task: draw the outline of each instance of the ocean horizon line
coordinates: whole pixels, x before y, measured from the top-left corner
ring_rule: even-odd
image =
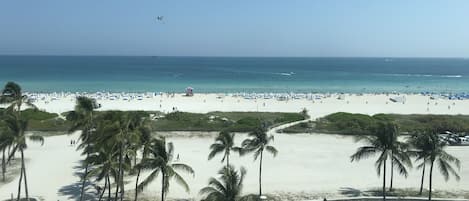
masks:
[[[241,56],[232,56],[228,55],[224,56],[217,55],[213,56],[207,55],[132,55],[96,54],[60,54],[0,54],[0,57],[22,57],[20,56],[29,57],[154,57],[177,58],[255,58],[253,59],[260,58],[305,58],[318,59],[322,58],[329,59],[342,59],[340,58],[349,59],[355,59],[353,58],[362,59],[458,59],[469,60],[469,56],[465,57],[459,56],[247,56],[249,55]]]

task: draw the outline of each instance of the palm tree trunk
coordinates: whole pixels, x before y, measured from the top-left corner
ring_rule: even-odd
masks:
[[[108,186],[108,196],[107,200],[110,201],[111,197],[111,187],[110,178],[108,174],[107,176],[107,180],[109,185]]]
[[[141,168],[138,168],[138,170],[135,186],[135,197],[134,201],[137,201],[138,197],[138,187],[139,177],[141,172]]]
[[[10,151],[11,147],[11,145],[8,145],[8,153],[7,151],[8,154],[6,155],[10,156],[11,149]],[[10,161],[12,160],[8,160],[7,163],[9,165],[11,165]],[[14,159],[14,156],[12,156],[12,159]]]
[[[124,185],[124,171],[122,167],[121,171],[120,176],[121,174],[121,180],[120,178],[121,186],[121,190],[120,201],[124,201],[123,200],[125,192]]]
[[[227,153],[226,159],[227,163],[226,161],[227,165],[226,163],[228,169],[229,165],[229,153]]]
[[[392,156],[392,152],[391,154],[391,168],[390,166],[391,170],[390,183],[389,191],[391,191],[389,192],[393,191],[393,178],[394,162],[394,158]]]
[[[23,149],[20,150],[21,153],[21,157],[22,169],[24,176],[24,182],[25,188],[26,200],[29,200],[29,196],[28,189],[27,181],[26,170],[24,160],[24,154]]]
[[[422,175],[421,179],[421,183],[420,188],[419,195],[422,195],[423,191],[424,178],[425,172],[425,163],[424,161]]]
[[[122,201],[124,196],[124,184],[123,177],[124,179],[123,166],[122,168],[123,162],[123,146],[122,143],[120,147],[119,169],[119,177],[120,193],[120,201]]]
[[[99,201],[101,201],[104,194],[107,188],[108,182],[106,178],[105,177],[105,182],[103,190],[102,188],[102,192],[100,192],[100,194]]]
[[[431,201],[432,197],[432,177],[433,165],[434,161],[431,161],[430,171],[429,176],[430,174],[429,179],[429,198],[428,196],[429,201]]]
[[[119,156],[119,162],[118,175],[116,177],[116,183],[117,187],[116,185],[115,200],[117,201],[118,199],[119,188],[121,184],[121,177],[120,173],[121,175],[122,163],[122,152],[121,148],[123,147],[120,147]]]
[[[166,176],[164,172],[162,170],[162,182],[161,197],[161,201],[164,201],[165,197],[165,192],[164,194],[165,190],[165,176]]]
[[[88,172],[88,164],[85,160],[85,170],[82,180],[81,192],[80,197],[80,201],[83,201],[85,189],[86,180]],[[87,153],[86,159],[90,158],[89,157],[89,153]]]
[[[382,189],[383,197],[383,201],[386,201],[386,185],[385,187],[386,181],[386,158],[384,162],[383,165],[384,163],[383,172],[383,185]]]
[[[118,201],[116,200],[118,200],[118,195],[120,183],[119,180],[119,175],[116,175],[115,181],[116,185],[114,200]]]
[[[23,169],[22,171],[23,166],[21,166],[20,176],[18,186],[17,201],[20,201],[21,187],[23,175]]]
[[[6,170],[5,157],[5,148],[3,148],[2,151],[3,155],[2,156],[2,181],[5,182],[5,174]]]
[[[260,158],[259,171],[259,199],[261,195],[262,197],[262,169],[263,153],[263,149],[260,154]]]

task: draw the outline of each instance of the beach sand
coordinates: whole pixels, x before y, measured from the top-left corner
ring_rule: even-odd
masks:
[[[278,156],[274,158],[267,154],[264,159],[263,180],[263,188],[266,193],[293,193],[328,194],[337,197],[344,196],[339,192],[348,188],[363,190],[380,186],[383,182],[377,175],[374,166],[374,158],[352,163],[349,157],[361,144],[355,142],[353,137],[347,136],[320,134],[300,134],[296,135],[276,134],[274,144],[279,150]],[[70,140],[78,138],[78,134],[47,137],[44,146],[37,144],[31,143],[25,154],[30,160],[27,165],[27,169],[30,195],[39,196],[47,200],[77,200],[79,193],[79,175],[83,170],[79,168],[80,153],[75,150],[76,146],[70,146]],[[212,161],[207,161],[207,153],[214,138],[206,137],[172,137],[167,139],[175,144],[175,154],[180,154],[180,161],[191,165],[196,173],[195,177],[184,175],[191,188],[191,192],[187,193],[175,183],[171,183],[169,197],[178,198],[198,198],[198,191],[207,184],[209,178],[215,176],[217,172],[224,164],[220,162],[221,157],[215,157]],[[463,178],[458,182],[453,179],[445,182],[441,175],[435,169],[434,180],[434,188],[440,190],[463,190],[469,186],[469,181],[465,176],[469,175],[469,147],[448,147],[448,152],[460,158],[462,167],[460,174]],[[244,193],[256,193],[258,188],[258,162],[253,161],[252,154],[241,158],[233,155],[230,161],[237,167],[244,166],[248,171],[244,186]],[[421,175],[420,171],[411,171],[407,179],[396,174],[394,181],[394,186],[400,188],[410,187],[418,188]],[[0,197],[5,198],[10,197],[10,193],[16,194],[18,177],[12,182],[0,187]],[[160,177],[145,190],[145,196],[158,196],[160,188]],[[126,187],[128,192],[133,193],[135,178],[127,176],[126,180],[130,182]],[[245,134],[237,134],[236,139],[237,145],[244,138]],[[95,190],[91,189],[87,191],[92,195]]]
[[[275,158],[267,155],[264,162],[263,187],[266,193],[297,192],[320,193],[330,193],[336,196],[341,196],[339,191],[344,188],[363,189],[381,186],[382,181],[377,175],[374,166],[374,158],[351,164],[349,156],[361,145],[350,137],[337,135],[307,134],[290,135],[276,134],[274,145],[279,149],[279,155]],[[287,101],[280,101],[269,99],[248,100],[236,97],[226,97],[219,99],[216,94],[197,94],[193,97],[185,97],[177,93],[174,98],[162,96],[129,101],[117,100],[104,100],[98,101],[102,106],[101,110],[158,110],[169,112],[174,107],[181,111],[193,112],[232,111],[300,112],[302,108],[307,108],[312,118],[316,118],[339,111],[369,114],[384,113],[411,114],[469,114],[469,100],[430,100],[428,96],[416,95],[406,95],[406,104],[389,102],[390,95],[347,95],[343,101],[334,96],[320,100],[295,99]],[[79,162],[83,158],[74,146],[70,146],[70,140],[78,138],[78,133],[73,134],[46,137],[44,146],[30,142],[25,154],[28,159],[27,170],[30,196],[40,196],[45,200],[76,200],[79,195],[80,181],[79,175],[83,170],[79,168]],[[196,173],[195,178],[185,175],[191,188],[191,193],[186,193],[176,183],[172,183],[169,197],[178,198],[198,198],[198,191],[207,184],[209,178],[215,176],[222,164],[219,157],[207,162],[207,155],[213,138],[208,136],[196,137],[183,137],[179,135],[176,137],[171,137],[167,140],[173,142],[176,148],[175,154],[180,154],[181,161],[192,166]],[[446,183],[435,169],[434,188],[444,190],[465,190],[469,185],[469,181],[466,177],[469,173],[469,147],[448,147],[448,151],[458,157],[462,162],[461,181],[451,180]],[[252,155],[241,158],[233,156],[231,162],[238,167],[241,165],[247,168],[248,172],[244,187],[244,193],[257,193],[258,163],[253,161]],[[36,104],[40,109],[58,113],[73,110],[75,102],[72,97],[64,97],[57,100],[39,101]],[[396,175],[394,185],[399,188],[408,187],[419,188],[420,172],[412,171],[407,179]],[[18,177],[11,182],[0,187],[0,195],[2,199],[10,198],[11,193],[16,196]],[[159,178],[145,190],[145,196],[157,196],[159,192]],[[130,183],[125,187],[129,192],[133,191],[135,179],[128,177]],[[238,144],[245,137],[242,133],[235,138]],[[197,134],[190,134],[187,136],[197,136]],[[89,193],[95,192],[90,188]]]
[[[187,97],[182,94],[175,94],[174,97],[163,95],[154,96],[140,100],[97,100],[97,102],[103,106],[98,110],[140,110],[170,112],[175,108],[180,111],[189,112],[204,113],[214,111],[251,111],[274,112],[300,112],[303,108],[307,108],[312,118],[318,118],[336,112],[347,112],[368,114],[385,113],[408,114],[469,114],[469,100],[454,100],[442,99],[430,100],[430,96],[416,95],[399,95],[407,97],[405,104],[392,102],[389,99],[398,95],[372,94],[366,94],[362,95],[352,94],[345,95],[343,100],[338,99],[339,95],[333,94],[319,100],[295,99],[291,99],[287,101],[279,101],[275,99],[245,99],[241,97],[224,96],[220,99],[218,94],[197,94],[191,97]],[[41,109],[49,112],[60,113],[73,110],[75,103],[75,96],[70,95],[65,97],[61,97],[56,100],[39,100],[35,104]]]

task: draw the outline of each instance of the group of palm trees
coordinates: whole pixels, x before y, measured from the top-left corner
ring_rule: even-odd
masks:
[[[408,169],[412,167],[412,157],[418,163],[417,168],[422,169],[422,173],[420,189],[420,195],[422,195],[425,175],[426,166],[430,166],[429,178],[428,199],[432,200],[432,181],[434,165],[437,165],[445,180],[449,179],[451,173],[458,181],[460,178],[454,166],[459,169],[460,167],[460,161],[455,157],[445,151],[446,143],[441,140],[436,132],[428,131],[417,131],[408,138],[406,142],[402,142],[398,140],[399,133],[398,128],[395,123],[387,121],[380,121],[374,129],[374,135],[364,136],[359,136],[358,141],[364,141],[366,145],[359,148],[351,157],[351,161],[358,161],[378,154],[379,156],[375,164],[378,175],[383,174],[383,181],[382,190],[383,200],[386,200],[386,174],[387,162],[390,161],[390,180],[389,191],[393,191],[393,177],[394,169],[398,170],[400,174],[406,177],[408,176]]]
[[[96,183],[104,184],[99,191],[99,200],[103,200],[107,191],[107,196],[106,200],[123,200],[125,196],[125,183],[124,177],[129,175],[136,176],[134,194],[134,200],[138,200],[138,194],[149,184],[156,179],[158,175],[161,175],[161,200],[164,201],[170,185],[170,180],[175,180],[187,190],[189,190],[188,185],[178,171],[194,174],[193,168],[185,164],[174,162],[174,145],[171,143],[167,143],[164,137],[152,135],[148,119],[146,114],[139,112],[128,112],[116,111],[98,112],[94,111],[98,105],[95,100],[85,97],[78,97],[75,109],[67,115],[67,119],[72,121],[73,125],[70,131],[81,130],[80,143],[78,147],[86,157],[82,163],[84,171],[82,179],[80,200],[87,200],[85,193],[87,181],[92,179]],[[146,170],[151,171],[149,175],[140,182],[140,178],[142,170]]]
[[[235,134],[225,131],[220,132],[215,141],[210,147],[209,160],[219,154],[223,154],[221,162],[226,161],[226,166],[221,169],[218,173],[221,177],[218,179],[214,178],[210,178],[209,185],[201,190],[200,193],[205,196],[204,201],[233,201],[256,200],[262,199],[262,164],[264,151],[276,156],[278,152],[276,148],[271,145],[275,136],[267,134],[267,128],[266,124],[262,124],[249,133],[246,139],[241,143],[241,147],[234,146],[234,140]],[[239,171],[236,171],[229,161],[231,152],[237,153],[241,156],[252,152],[255,160],[259,159],[259,193],[257,196],[253,195],[242,195],[242,185],[246,172],[245,168],[241,167]]]
[[[18,186],[17,198],[19,201],[21,194],[21,189],[23,183],[24,185],[25,196],[28,201],[29,196],[24,151],[27,147],[27,138],[32,141],[39,141],[42,145],[44,141],[43,137],[34,134],[26,136],[25,132],[29,121],[21,115],[21,106],[25,105],[29,107],[36,108],[35,107],[28,98],[24,95],[22,93],[21,87],[17,84],[13,82],[8,82],[3,89],[0,98],[0,104],[10,104],[3,112],[1,116],[4,126],[0,132],[0,148],[2,152],[2,181],[6,181],[5,175],[7,170],[7,166],[11,165],[11,160],[14,159],[15,154],[19,152],[21,157],[20,170],[20,174]]]
[[[161,200],[164,201],[169,189],[170,183],[173,179],[187,191],[189,191],[189,186],[178,171],[194,175],[194,170],[188,165],[178,162],[174,160],[174,144],[166,142],[164,137],[152,135],[147,114],[139,112],[132,112],[110,111],[98,113],[94,111],[98,105],[95,100],[85,97],[78,97],[75,109],[67,115],[67,119],[73,122],[70,132],[81,130],[79,149],[86,155],[83,165],[84,171],[82,180],[80,201],[86,199],[84,194],[86,190],[86,181],[93,178],[96,183],[104,183],[99,194],[99,200],[103,200],[105,192],[107,191],[107,200],[123,200],[125,196],[124,181],[124,175],[136,175],[134,194],[134,200],[138,201],[138,194],[161,174]],[[226,166],[220,171],[221,177],[221,182],[213,178],[209,181],[209,186],[201,190],[201,194],[206,195],[205,200],[210,201],[234,201],[258,198],[257,196],[241,196],[242,182],[246,171],[242,167],[239,173],[229,164],[230,152],[236,152],[242,155],[249,153],[254,153],[254,158],[259,160],[259,196],[262,195],[261,181],[263,153],[267,151],[275,156],[278,151],[270,144],[274,138],[267,134],[267,127],[263,124],[248,134],[248,138],[243,141],[241,147],[234,147],[234,133],[223,131],[215,138],[215,143],[211,145],[210,159],[219,153],[223,153],[222,162],[226,160]],[[148,170],[150,174],[140,182],[141,171]],[[114,196],[112,196],[111,186],[114,182]]]

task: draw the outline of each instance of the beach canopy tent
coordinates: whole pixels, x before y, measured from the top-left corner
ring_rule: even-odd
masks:
[[[398,96],[390,98],[391,101],[394,102],[401,103],[405,103],[406,99],[405,96]]]
[[[186,96],[193,96],[194,95],[193,92],[193,88],[191,87],[187,87],[185,91],[186,92]]]

